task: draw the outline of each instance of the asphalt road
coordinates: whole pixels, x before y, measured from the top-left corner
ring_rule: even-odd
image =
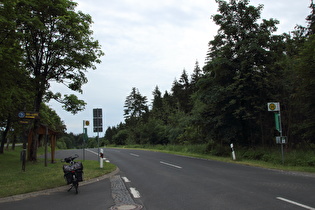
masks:
[[[119,167],[120,172],[112,177],[91,184],[80,186],[80,194],[69,193],[64,190],[28,198],[19,201],[0,203],[0,209],[12,210],[17,209],[90,209],[108,209],[112,207],[118,209],[129,209],[133,206],[149,210],[196,210],[211,209],[215,210],[226,209],[278,209],[311,209],[315,210],[315,175],[270,170],[235,164],[186,157],[148,151],[121,149],[104,149],[105,157],[112,163]],[[77,153],[81,156],[80,151],[58,151],[55,158],[61,158],[68,154]],[[96,153],[97,149],[86,151],[86,159],[97,159]]]
[[[293,209],[315,209],[315,179],[314,175],[276,171],[230,163],[225,163],[214,161],[192,158],[161,153],[137,150],[117,149],[105,149],[105,155],[111,162],[119,167],[121,176],[129,180],[126,184],[129,189],[134,188],[139,198],[135,199],[136,203],[143,205],[147,209],[154,210],[179,209],[183,210],[206,209],[212,209],[216,210],[221,209],[251,209],[284,209],[288,210]]]

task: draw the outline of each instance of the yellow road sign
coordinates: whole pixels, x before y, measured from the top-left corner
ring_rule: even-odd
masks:
[[[280,103],[278,102],[271,102],[267,104],[268,106],[268,111],[280,111]]]

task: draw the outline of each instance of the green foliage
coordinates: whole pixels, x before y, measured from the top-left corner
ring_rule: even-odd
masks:
[[[35,110],[39,111],[39,105],[42,101],[44,96],[48,93],[47,101],[52,97],[60,102],[65,104],[63,108],[76,114],[76,109],[81,110],[84,104],[71,95],[61,99],[59,94],[52,94],[49,90],[49,81],[54,81],[65,84],[70,89],[75,91],[82,92],[81,86],[87,82],[85,74],[86,70],[90,68],[95,69],[94,63],[100,63],[99,57],[104,54],[100,49],[98,42],[93,40],[91,36],[93,32],[89,29],[92,21],[90,16],[81,12],[76,12],[75,8],[77,4],[69,0],[47,1],[31,1],[27,0],[18,2],[15,8],[15,12],[17,17],[17,31],[22,37],[20,41],[21,45],[27,56],[25,62],[27,70],[34,79],[34,87],[37,94],[35,100]]]
[[[200,68],[197,61],[190,77],[184,69],[178,79],[173,82],[170,92],[165,91],[163,96],[157,85],[153,91],[153,100],[149,110],[139,104],[146,104],[146,100],[140,100],[136,103],[136,99],[145,99],[135,87],[125,101],[125,122],[115,127],[109,128],[104,138],[111,144],[124,145],[128,144],[157,145],[161,147],[173,145],[189,150],[185,145],[206,145],[203,153],[221,156],[230,156],[230,143],[243,148],[243,156],[248,159],[278,163],[282,161],[276,153],[268,153],[253,148],[275,148],[274,137],[280,134],[275,130],[273,113],[267,111],[267,102],[280,102],[283,133],[289,140],[288,148],[294,149],[302,145],[308,145],[308,149],[314,147],[314,133],[315,129],[314,90],[314,42],[313,30],[314,22],[314,4],[311,5],[312,13],[308,18],[309,28],[298,26],[288,34],[275,35],[279,21],[272,18],[268,19],[260,19],[263,5],[251,6],[248,0],[233,0],[229,1],[217,0],[219,6],[217,14],[213,15],[212,19],[219,27],[217,35],[210,42],[205,66]],[[313,161],[311,157],[309,161],[311,165]]]
[[[49,128],[55,131],[60,132],[64,132],[66,127],[61,119],[54,110],[47,106],[48,105],[42,104],[41,107],[40,114],[41,120],[42,118],[41,123],[49,126]]]
[[[98,147],[98,143],[97,138],[89,138],[87,144],[87,148],[97,148]]]
[[[64,109],[74,114],[79,111],[84,110],[85,102],[78,99],[74,94],[61,96],[61,93],[54,93],[49,90],[51,81],[66,85],[69,89],[77,92],[82,93],[82,85],[88,82],[85,74],[88,69],[96,69],[95,63],[100,63],[100,57],[104,54],[101,50],[99,43],[92,36],[93,32],[91,29],[92,20],[90,15],[74,10],[78,3],[68,0],[45,0],[41,1],[37,0],[3,0],[0,6],[0,61],[1,65],[0,70],[1,76],[0,81],[2,93],[0,97],[0,121],[2,125],[6,127],[1,143],[0,153],[2,153],[3,147],[7,133],[12,127],[18,132],[22,132],[16,124],[18,111],[29,110],[40,112],[42,103],[54,99],[63,104]],[[60,127],[54,129],[60,130],[64,129],[61,122],[51,122],[57,118],[50,119],[53,113],[45,111],[40,113],[46,117],[42,121],[47,124]],[[35,132],[34,139],[31,144],[30,158],[36,161],[36,146],[35,142],[38,135]],[[40,125],[40,119],[34,119],[33,128],[36,131]]]
[[[21,173],[20,148],[15,151],[9,151],[1,156],[0,161],[1,168],[0,173],[0,185],[2,186],[0,189],[0,197],[4,197],[47,189],[66,185],[63,175],[62,167],[63,163],[59,161],[53,164],[49,164],[45,168],[43,160],[39,159],[36,163],[32,162],[26,162],[26,171]],[[106,163],[102,169],[99,168],[99,161],[90,161],[86,160],[83,162],[84,166],[84,179],[87,180],[104,175],[113,171],[117,168],[114,164]]]
[[[142,96],[139,91],[139,90],[134,87],[133,87],[131,92],[129,96],[128,95],[125,101],[125,103],[124,116],[126,120],[130,120],[132,124],[134,120],[138,118],[138,119],[142,117],[144,114],[148,112],[148,108],[146,104],[147,103],[147,99],[146,96]]]
[[[113,136],[113,140],[116,145],[125,145],[127,141],[128,135],[128,130],[127,130],[123,129],[125,130],[120,130]]]
[[[56,142],[56,147],[59,149],[67,149],[67,146],[65,141],[63,140],[65,139],[58,139],[57,144]]]

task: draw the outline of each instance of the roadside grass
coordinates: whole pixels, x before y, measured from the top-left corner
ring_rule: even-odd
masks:
[[[22,169],[22,164],[20,160],[20,147],[16,147],[14,151],[12,150],[6,151],[0,155],[0,197],[4,197],[36,191],[53,188],[66,185],[63,175],[62,165],[66,163],[59,162],[53,163],[48,163],[46,168],[44,165],[44,160],[40,159],[35,163],[26,161],[25,173]],[[111,172],[115,170],[116,166],[109,163],[105,163],[102,169],[99,166],[99,161],[94,161],[86,160],[82,162],[84,167],[84,175],[83,173],[84,180],[88,180],[93,178],[98,177]],[[40,149],[39,154],[43,153],[43,149]]]
[[[265,168],[289,171],[306,172],[311,173],[315,173],[315,152],[311,150],[306,150],[304,149],[298,150],[284,151],[284,164],[282,164],[282,159],[281,152],[279,148],[256,148],[252,149],[240,148],[235,148],[236,160],[232,160],[231,155],[231,151],[229,147],[221,148],[211,148],[206,144],[201,144],[199,145],[130,145],[118,146],[110,145],[113,147],[127,148],[134,149],[140,149],[163,152],[173,154],[193,157],[233,163]]]

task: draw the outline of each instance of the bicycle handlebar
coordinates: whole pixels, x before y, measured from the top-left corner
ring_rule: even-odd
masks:
[[[62,160],[60,161],[63,162],[70,163],[70,162],[79,157],[76,153],[74,156],[72,156],[65,158]]]

